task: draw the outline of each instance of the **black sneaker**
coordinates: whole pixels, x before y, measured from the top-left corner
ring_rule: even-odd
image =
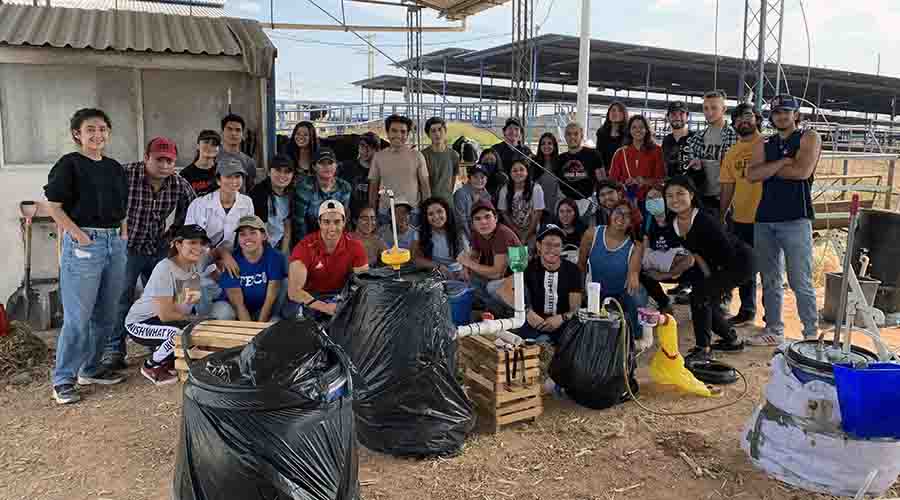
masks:
[[[114,372],[127,370],[128,366],[125,360],[125,356],[120,353],[108,353],[102,358],[101,365],[105,370]]]
[[[736,352],[744,350],[744,344],[743,340],[736,336],[734,331],[732,330],[731,334],[735,336],[730,339],[721,339],[713,343],[710,347],[714,350],[729,352]]]
[[[75,385],[71,384],[62,384],[53,387],[53,394],[55,401],[59,404],[68,404],[75,403],[81,400],[81,397]]]
[[[739,326],[745,323],[751,322],[755,320],[755,314],[742,310],[736,315],[728,319],[728,323],[732,326]]]
[[[705,362],[709,361],[713,359],[711,352],[702,347],[697,346],[691,349],[685,357],[685,365],[701,362]]]
[[[112,371],[102,369],[94,375],[90,376],[85,376],[79,375],[78,380],[78,385],[90,385],[94,384],[101,385],[114,385],[122,382],[127,378],[123,375]]]

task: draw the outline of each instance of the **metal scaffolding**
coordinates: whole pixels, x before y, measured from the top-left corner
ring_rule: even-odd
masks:
[[[528,122],[535,86],[535,49],[532,41],[535,35],[534,18],[534,0],[512,0],[512,33],[511,88],[510,95],[511,115],[519,118],[527,131]]]
[[[417,147],[421,147],[422,109],[423,80],[422,47],[422,9],[418,7],[409,7],[407,11],[407,59],[411,64],[407,73],[406,102],[410,104],[410,109],[406,114],[415,122],[415,139]]]
[[[752,101],[760,109],[766,100],[782,92],[782,72],[781,65],[784,10],[784,0],[745,0],[744,32],[743,39],[743,56],[737,93],[738,100]]]

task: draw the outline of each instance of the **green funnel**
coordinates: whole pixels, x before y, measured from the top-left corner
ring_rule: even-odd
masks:
[[[517,246],[513,247],[509,247],[508,252],[509,268],[514,272],[524,272],[527,266],[528,258],[528,250],[527,246]]]

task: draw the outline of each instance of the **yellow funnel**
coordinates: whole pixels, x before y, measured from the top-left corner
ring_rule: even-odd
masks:
[[[680,354],[678,347],[677,324],[671,315],[660,315],[660,321],[656,328],[658,338],[659,350],[652,358],[650,364],[650,371],[651,379],[656,383],[663,385],[672,385],[683,391],[705,397],[709,397],[713,395],[706,385],[694,377],[692,373],[685,368],[684,359]]]
[[[382,252],[381,256],[382,262],[396,270],[398,270],[405,264],[410,261],[411,257],[409,250],[403,249],[396,246]]]

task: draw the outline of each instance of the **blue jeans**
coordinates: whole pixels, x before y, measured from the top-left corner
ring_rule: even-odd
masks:
[[[754,246],[757,256],[757,268],[762,276],[763,292],[764,320],[768,331],[774,334],[784,334],[784,324],[782,319],[783,297],[783,277],[786,265],[789,284],[795,295],[798,313],[803,325],[803,335],[807,338],[816,336],[818,318],[812,278],[813,256],[812,225],[809,219],[800,219],[792,221],[773,223],[755,223],[754,228]]]
[[[471,273],[470,284],[475,298],[479,300],[488,310],[499,317],[504,317],[514,313],[513,308],[507,304],[498,294],[498,290],[502,287],[503,279],[489,280],[473,273]]]
[[[156,255],[151,256],[141,255],[128,251],[124,288],[120,301],[120,318],[112,334],[106,344],[104,356],[117,353],[123,356],[126,354],[126,343],[127,333],[125,329],[124,321],[133,302],[137,279],[139,278],[146,284],[155,266],[166,257],[166,251],[161,251]]]
[[[526,321],[523,326],[512,332],[524,339],[532,339],[539,343],[550,343],[554,345],[558,344],[559,338],[566,323],[564,322],[560,329],[548,332],[537,330]]]
[[[302,317],[308,317],[317,321],[323,321],[330,320],[331,316],[305,306],[288,298],[282,308],[273,312],[273,314],[280,313],[280,317],[286,319],[290,319]],[[337,294],[325,294],[320,296],[314,295],[315,298],[321,302],[328,303],[336,303],[339,297]]]
[[[60,280],[60,291],[64,312],[64,322],[57,342],[56,363],[53,374],[53,385],[70,384],[75,382],[78,375],[93,376],[100,370],[99,361],[106,343],[120,325],[119,306],[125,284],[122,278],[126,272],[126,241],[122,240],[117,230],[82,229],[92,240],[91,245],[81,246],[68,234],[64,236],[61,259]]]

